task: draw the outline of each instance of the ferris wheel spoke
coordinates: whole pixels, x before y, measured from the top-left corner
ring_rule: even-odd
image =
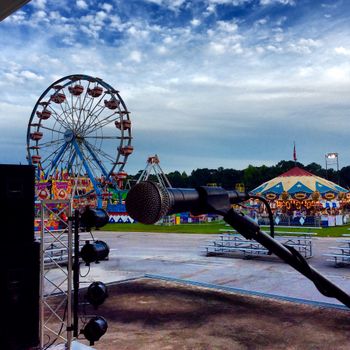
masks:
[[[98,105],[100,108],[104,108],[105,107],[100,105],[100,104],[105,97],[106,96],[106,92],[104,92],[100,99],[98,101],[94,106],[88,113],[85,118],[81,126],[78,130],[78,132],[82,132],[81,131],[86,129],[85,126],[85,125],[90,118],[91,121],[91,117],[95,115],[95,110]],[[90,108],[91,108],[94,101],[92,98],[92,104],[91,102]],[[90,121],[89,124],[91,124]]]
[[[107,153],[105,152],[100,148],[98,148],[92,144],[85,140],[84,139],[84,143],[88,145],[93,151],[97,153],[103,157],[107,160],[111,161],[113,164],[115,161],[115,159]]]
[[[67,165],[66,163],[67,172],[70,173],[76,156],[76,151],[75,153],[74,148],[71,144],[70,146],[70,150],[69,155],[67,158]]]
[[[54,145],[58,145],[64,142],[66,142],[62,139],[60,140],[56,140],[48,141],[44,143],[38,143],[38,146],[41,148],[47,148]]]
[[[124,137],[118,136],[88,136],[84,137],[84,139],[121,139]]]
[[[79,129],[81,124],[79,121],[83,119],[84,121],[85,119],[82,115],[84,111],[85,113],[85,102],[87,98],[88,94],[88,91],[90,87],[91,82],[89,81],[87,86],[85,87],[84,92],[84,96],[83,101],[80,94],[78,99],[77,99],[75,107],[78,107],[76,106],[79,100],[79,109],[78,120],[77,129]],[[90,106],[88,110],[91,108],[91,105],[93,101],[93,98],[91,98],[91,101]],[[81,82],[80,83],[81,85]]]
[[[82,128],[88,119],[89,118],[89,114],[93,104],[94,104],[94,98],[87,99],[89,100],[86,105],[86,106],[84,105],[82,110],[81,113],[82,115],[83,113],[83,117],[79,119],[82,119],[82,121],[79,125],[76,130],[76,132],[80,132]]]
[[[74,123],[74,127],[71,129],[75,130],[79,127],[80,121],[80,116],[82,111],[81,102],[81,95],[78,95],[75,100],[75,103],[74,100],[72,92],[71,95],[71,100],[72,112],[71,112],[73,120],[77,119],[76,120],[76,123]],[[81,83],[79,80],[79,84],[81,85]]]
[[[76,151],[77,155],[80,159],[83,164],[83,166],[90,179],[93,184],[94,187],[97,195],[100,196],[101,194],[101,190],[97,183],[96,179],[97,177],[95,173],[93,171],[89,161],[89,158],[85,156],[83,149],[80,147],[76,141],[73,141],[73,145]]]
[[[51,105],[51,104],[48,105],[49,109],[54,113],[52,115],[61,126],[67,129],[68,127],[69,129],[69,126],[66,121],[62,118],[61,118],[57,112]]]
[[[45,157],[41,162],[40,165],[41,163],[42,168],[46,174],[48,168],[50,167],[51,162],[51,158],[56,156],[60,149],[61,148],[58,148],[56,149]]]
[[[85,133],[95,122],[106,107],[104,106],[98,106],[100,107],[99,110],[96,111],[95,114],[90,114],[90,119],[88,123],[89,124],[85,124],[83,129],[79,130],[83,133]]]
[[[68,123],[68,128],[73,129],[74,129],[74,125],[75,125],[73,113],[69,113],[65,108],[64,110],[62,103],[58,104],[60,105],[62,112],[66,118],[66,120],[69,120],[70,118],[71,124],[70,126]],[[68,107],[68,110],[70,110],[70,106],[67,101],[67,99],[65,99],[64,104],[65,107]]]
[[[53,128],[50,128],[41,124],[40,126],[40,130],[41,128],[43,129],[58,133],[63,134],[65,133],[61,131]]]
[[[105,126],[111,123],[114,120],[111,120],[108,118],[115,117],[118,112],[114,112],[114,113],[108,116],[103,119],[101,119],[97,124],[96,122],[90,130],[84,135],[88,135],[95,131],[99,129],[101,129]],[[120,114],[117,118],[121,118]]]
[[[57,165],[60,161],[60,160],[63,156],[67,148],[68,144],[69,143],[64,143],[66,144],[63,144],[55,156],[55,157],[51,162],[51,167],[49,171],[50,174],[52,170],[57,169]]]
[[[90,144],[86,141],[84,141],[84,145],[87,150],[95,162],[99,167],[105,177],[108,177],[108,173],[104,167],[103,168],[103,163],[100,158],[96,155],[93,149]]]

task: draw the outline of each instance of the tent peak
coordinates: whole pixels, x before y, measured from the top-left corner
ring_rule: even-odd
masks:
[[[296,166],[286,172],[278,176],[280,177],[284,177],[299,176],[314,176],[313,174],[307,171]]]

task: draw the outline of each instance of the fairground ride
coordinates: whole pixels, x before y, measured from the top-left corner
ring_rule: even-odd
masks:
[[[42,94],[36,103],[30,117],[27,132],[27,157],[29,164],[35,165],[37,169],[36,174],[37,180],[48,181],[59,178],[69,181],[72,185],[71,194],[77,200],[84,198],[95,198],[97,208],[102,208],[106,185],[118,190],[126,174],[123,169],[129,156],[133,152],[130,113],[118,91],[101,79],[86,75],[76,74],[64,77],[51,84]],[[78,182],[85,178],[91,182],[90,188],[86,191],[77,191]]]

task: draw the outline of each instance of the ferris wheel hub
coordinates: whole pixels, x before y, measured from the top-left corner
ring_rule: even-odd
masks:
[[[64,140],[68,143],[73,141],[75,137],[75,133],[71,129],[67,129],[64,134]]]

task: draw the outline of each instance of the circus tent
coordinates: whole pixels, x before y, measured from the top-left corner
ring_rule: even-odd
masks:
[[[251,191],[252,194],[259,194],[270,200],[279,200],[284,201],[293,200],[300,201],[341,200],[349,197],[348,190],[328,180],[324,179],[298,167],[294,167],[288,171],[268,181]]]

